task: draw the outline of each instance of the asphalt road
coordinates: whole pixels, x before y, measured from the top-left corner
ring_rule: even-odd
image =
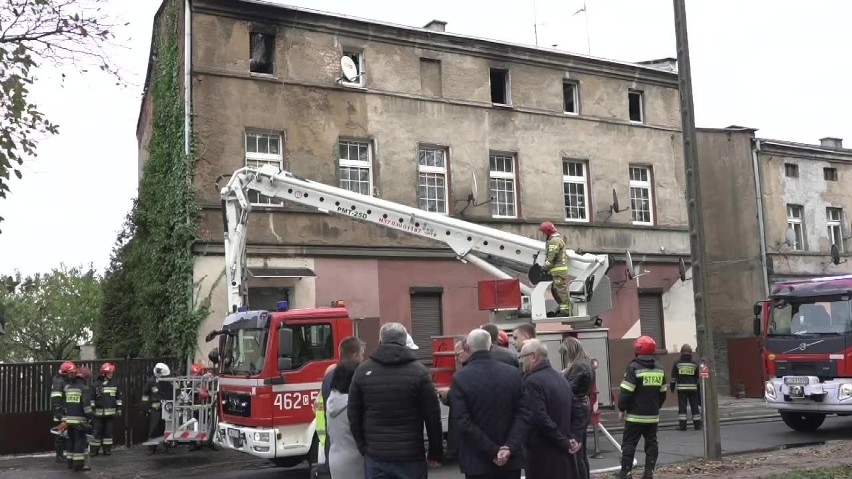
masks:
[[[105,463],[106,458],[93,458],[93,472],[74,476],[80,478],[145,478],[176,477],[222,479],[251,478],[308,479],[307,468],[287,470],[272,467],[269,463],[239,454],[222,451],[214,452],[205,451],[191,452],[182,450],[169,454],[146,456],[141,447],[126,451],[119,451],[109,459],[112,465]],[[745,453],[788,445],[803,444],[810,445],[815,442],[842,439],[852,439],[852,417],[832,417],[815,433],[798,433],[787,428],[780,420],[731,424],[722,426],[723,454]],[[703,457],[704,451],[702,431],[688,431],[664,430],[659,432],[660,452],[659,464],[675,463]],[[0,478],[21,478],[48,479],[68,477],[68,473],[59,465],[52,462],[52,457],[0,459]],[[592,469],[599,469],[619,465],[619,453],[601,436],[601,458],[590,458]],[[457,464],[448,464],[429,473],[431,479],[457,479],[463,477],[459,472]],[[641,464],[644,460],[643,453],[637,452],[637,459]],[[618,434],[614,438],[620,442],[622,436]],[[588,446],[593,449],[591,438]]]

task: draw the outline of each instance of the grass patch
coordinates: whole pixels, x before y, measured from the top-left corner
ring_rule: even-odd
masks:
[[[834,467],[822,468],[805,471],[800,471],[771,476],[769,479],[844,479],[852,477],[852,466],[842,466],[838,467]]]

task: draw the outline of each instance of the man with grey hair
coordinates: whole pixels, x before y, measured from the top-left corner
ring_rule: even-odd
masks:
[[[575,439],[580,433],[585,434],[583,418],[572,414],[574,397],[569,383],[549,363],[547,346],[536,338],[525,341],[519,356],[524,373],[524,380],[529,396],[531,412],[531,428],[526,442],[527,462],[525,473],[527,479],[571,478],[578,479],[579,471],[574,454],[579,451],[580,445]]]
[[[365,458],[365,470],[367,479],[426,479],[428,472],[427,465],[433,467],[440,465],[443,453],[441,417],[437,393],[428,369],[418,361],[412,350],[417,348],[404,326],[399,323],[385,323],[380,330],[380,345],[356,370],[349,390],[348,417],[352,433],[359,451]],[[425,423],[429,446],[428,455],[424,445],[423,433]]]
[[[489,352],[492,347],[491,335],[485,329],[475,329],[468,334],[466,347],[470,354],[467,364],[454,375],[449,393],[451,407],[450,420],[458,435],[460,469],[467,479],[519,479],[524,464],[523,447],[529,425],[530,413],[522,377],[518,368],[506,364],[492,358]]]

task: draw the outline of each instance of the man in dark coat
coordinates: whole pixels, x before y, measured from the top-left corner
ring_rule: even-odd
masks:
[[[471,354],[466,366],[454,375],[450,391],[451,416],[450,421],[456,428],[459,438],[459,467],[467,479],[519,479],[523,465],[523,446],[528,431],[530,415],[526,394],[520,370],[490,358],[491,338],[487,331],[478,329],[472,331],[467,338],[467,346]]]
[[[531,426],[526,446],[526,464],[525,473],[526,479],[546,479],[563,478],[578,479],[579,471],[574,454],[580,450],[580,444],[574,439],[584,432],[583,418],[572,413],[574,400],[570,385],[549,363],[547,347],[537,339],[526,340],[519,356],[525,375],[525,383],[529,397],[531,413]]]
[[[492,346],[490,353],[491,357],[499,361],[519,369],[520,365],[516,352],[506,347],[503,347],[498,344],[499,334],[499,329],[494,323],[486,323],[481,328],[489,333],[491,338]]]
[[[440,465],[443,453],[443,444],[440,409],[436,390],[428,370],[406,345],[408,335],[404,325],[397,323],[386,323],[380,330],[380,345],[357,369],[349,391],[348,417],[352,433],[359,451],[365,456],[366,477],[378,479],[426,479],[428,472],[427,465],[434,467]],[[428,455],[425,449],[423,437],[424,423],[429,445]]]

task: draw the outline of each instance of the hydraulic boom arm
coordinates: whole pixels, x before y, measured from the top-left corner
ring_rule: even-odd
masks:
[[[544,262],[544,242],[442,215],[297,177],[268,164],[260,168],[247,167],[236,171],[222,192],[226,270],[229,292],[229,307],[232,313],[244,304],[247,221],[251,206],[247,197],[247,191],[255,191],[265,196],[315,208],[323,212],[342,215],[440,242],[450,247],[460,260],[474,263],[497,277],[506,278],[511,277],[474,254],[488,255],[522,264],[531,268],[531,280],[535,284],[534,289],[525,291],[530,297],[533,321],[546,319],[545,294],[551,283],[549,278],[538,278],[540,269]],[[605,274],[610,262],[606,255],[578,254],[569,249],[568,259],[569,275],[575,278],[570,284],[571,296],[580,318],[587,319],[611,308],[609,281]],[[594,293],[596,300],[594,304],[589,302]]]

